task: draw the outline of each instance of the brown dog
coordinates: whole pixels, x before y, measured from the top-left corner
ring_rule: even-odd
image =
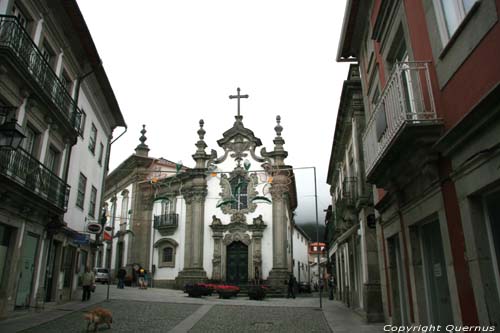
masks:
[[[89,331],[91,324],[94,324],[94,332],[97,331],[98,325],[103,324],[105,324],[104,323],[108,325],[108,329],[111,328],[112,318],[112,313],[104,308],[99,307],[87,312],[84,316],[85,320],[88,320],[87,331]]]

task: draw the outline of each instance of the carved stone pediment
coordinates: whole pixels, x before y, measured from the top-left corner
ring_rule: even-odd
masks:
[[[251,242],[250,236],[248,234],[241,232],[231,232],[225,236],[223,240],[223,244],[227,246],[233,242],[241,241],[242,242],[246,245],[248,246]]]

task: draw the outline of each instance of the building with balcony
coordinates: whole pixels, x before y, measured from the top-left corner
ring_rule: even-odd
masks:
[[[75,1],[43,1],[1,0],[0,5],[0,122],[2,142],[0,149],[0,240],[0,316],[5,316],[15,309],[40,306],[49,301],[64,301],[76,296],[77,276],[84,266],[91,263],[90,237],[84,233],[85,219],[76,219],[74,214],[75,198],[79,197],[81,203],[91,200],[99,211],[100,192],[106,171],[110,139],[114,128],[125,125],[123,118],[85,22]],[[97,147],[104,146],[93,162],[80,148],[88,145],[90,130],[84,126],[91,121],[101,134],[97,139]],[[78,187],[79,179],[72,174],[77,163],[87,174],[89,188]],[[4,142],[14,128],[23,140],[19,146]],[[85,217],[92,213],[88,206]],[[100,169],[95,168],[100,163]]]
[[[366,183],[366,178],[362,140],[365,129],[365,114],[363,106],[361,83],[358,65],[350,65],[348,76],[343,85],[337,117],[327,179],[332,197],[332,203],[327,213],[326,226],[327,233],[329,268],[336,281],[336,299],[340,299],[345,304],[361,313],[367,322],[374,322],[383,320],[379,267],[377,249],[375,226],[372,222],[374,218],[374,212],[371,186]]]
[[[366,180],[373,186],[383,307],[386,322],[395,325],[441,324],[497,326],[500,322],[499,235],[500,212],[494,203],[499,201],[500,123],[500,64],[497,59],[500,52],[500,25],[498,19],[500,4],[499,0],[399,1],[377,0],[370,1],[348,0],[336,60],[358,62],[366,124],[362,139]]]
[[[186,284],[210,280],[242,285],[260,282],[267,282],[275,292],[284,294],[286,287],[283,283],[292,272],[303,279],[307,276],[308,259],[307,254],[308,241],[294,223],[293,212],[297,205],[293,168],[284,164],[287,153],[284,149],[284,140],[281,136],[282,128],[279,115],[275,127],[274,151],[268,152],[262,147],[260,155],[256,150],[263,144],[252,131],[244,127],[242,117],[239,112],[232,127],[226,131],[217,142],[223,153],[220,157],[214,149],[209,155],[206,151],[204,121],[199,122],[197,149],[193,156],[195,163],[193,168],[179,167],[169,161],[147,157],[147,146],[140,144],[134,154],[108,176],[106,195],[110,217],[108,221],[115,221],[112,238],[113,248],[105,247],[112,268],[127,266],[130,278],[135,279],[131,269],[140,265],[149,272],[155,287],[183,288]],[[123,202],[127,195],[130,199],[130,209]],[[111,200],[116,194],[116,209]],[[119,227],[117,220],[125,221]]]
[[[132,274],[132,266],[137,265],[150,269],[146,264],[151,254],[151,242],[163,235],[172,234],[178,227],[178,214],[169,210],[166,199],[157,195],[158,189],[155,185],[163,179],[174,176],[178,172],[188,170],[179,164],[162,158],[154,158],[149,156],[149,148],[146,142],[146,130],[143,124],[139,145],[135,148],[135,153],[131,155],[107,176],[104,197],[105,203],[103,211],[104,217],[104,230],[103,234],[104,246],[100,248],[96,260],[96,266],[110,268],[113,276],[120,267],[127,267],[129,281],[135,278]],[[153,206],[155,201],[161,204],[161,209],[152,215],[144,213]],[[145,188],[148,192],[144,195],[150,195],[155,199],[147,202],[140,191]]]

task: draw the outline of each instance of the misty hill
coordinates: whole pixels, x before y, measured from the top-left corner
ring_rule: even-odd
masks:
[[[315,242],[317,238],[316,235],[316,223],[300,223],[302,224],[297,224],[310,238],[312,242]],[[323,243],[324,239],[325,226],[323,223],[319,223],[319,241]]]

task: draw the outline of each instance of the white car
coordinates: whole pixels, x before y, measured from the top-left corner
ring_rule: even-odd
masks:
[[[109,273],[109,269],[107,268],[103,268],[99,267],[94,269],[95,276],[95,280],[96,282],[109,283],[110,281]]]

